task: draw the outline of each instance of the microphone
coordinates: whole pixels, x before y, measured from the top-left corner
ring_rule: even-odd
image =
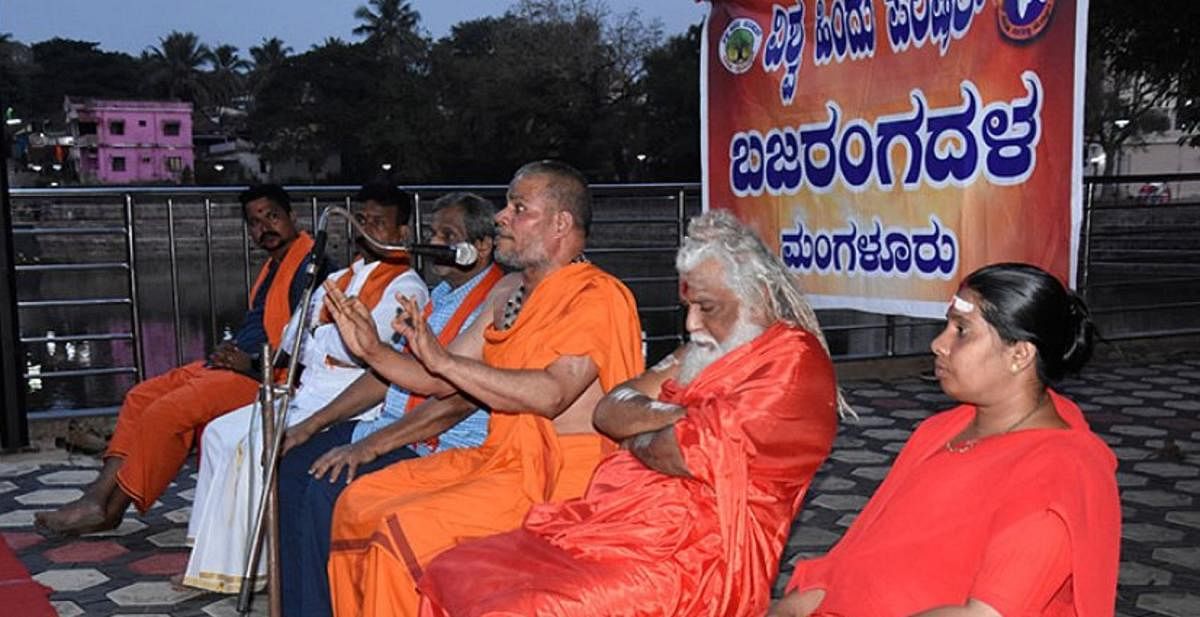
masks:
[[[479,255],[477,249],[470,243],[464,242],[452,245],[414,244],[408,246],[407,251],[412,254],[430,257],[443,262],[450,262],[459,266],[468,266],[477,262]]]

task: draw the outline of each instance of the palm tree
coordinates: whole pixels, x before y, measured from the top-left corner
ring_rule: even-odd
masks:
[[[226,106],[243,92],[243,86],[246,72],[251,66],[250,62],[240,57],[236,46],[225,44],[213,49],[208,60],[212,69],[207,76],[209,84],[209,97],[212,103],[219,107]]]
[[[408,2],[401,0],[368,0],[368,5],[361,5],[354,11],[354,17],[364,23],[353,29],[353,34],[366,37],[368,42],[379,44],[387,56],[399,56],[420,37],[417,29],[420,19],[420,13],[413,10]]]
[[[153,81],[164,86],[168,98],[185,98],[194,102],[207,94],[203,83],[201,67],[210,62],[213,54],[208,47],[200,42],[196,33],[174,31],[160,39],[159,47],[152,47],[143,53],[143,58],[150,63],[153,73]]]
[[[286,46],[282,40],[276,37],[264,38],[261,44],[250,48],[250,53],[253,60],[255,72],[270,72],[282,64],[293,51],[290,46]]]

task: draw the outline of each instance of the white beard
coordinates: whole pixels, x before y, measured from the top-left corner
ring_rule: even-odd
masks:
[[[682,359],[679,373],[675,381],[685,387],[714,362],[733,350],[754,340],[763,333],[764,328],[744,320],[740,314],[733,328],[724,342],[719,342],[706,333],[697,333],[692,336]]]

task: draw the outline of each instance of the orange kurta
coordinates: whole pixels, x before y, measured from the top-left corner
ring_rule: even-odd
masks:
[[[538,415],[511,410],[493,410],[486,440],[479,448],[452,450],[397,464],[355,480],[338,499],[334,513],[329,573],[335,615],[415,615],[419,600],[415,583],[429,559],[462,541],[516,528],[530,507],[553,498],[578,497],[608,444],[598,435],[557,436],[551,421]],[[589,356],[597,366],[601,387],[606,391],[643,371],[639,320],[631,293],[620,281],[589,264],[573,264],[553,272],[530,293],[514,325],[504,332],[488,326],[482,356],[489,366],[507,369],[541,369],[563,356]]]
[[[839,543],[824,557],[798,562],[788,590],[826,589],[826,595],[816,615],[845,617],[910,615],[941,606],[960,605],[975,597],[1007,616],[1100,617],[1113,615],[1120,539],[1120,507],[1115,478],[1116,459],[1106,445],[1090,431],[1077,405],[1053,392],[1052,399],[1060,416],[1071,426],[1069,430],[1047,429],[1026,430],[983,439],[967,452],[949,452],[945,446],[974,418],[975,408],[966,404],[925,421],[909,439],[889,474]],[[1036,533],[1045,527],[1035,522],[1047,518],[1066,530],[1069,546],[1060,572],[1046,556],[1032,554],[1047,549]]]
[[[627,450],[612,454],[599,466],[584,498],[534,507],[520,530],[460,545],[432,561],[419,585],[427,597],[424,614],[464,616],[495,615],[761,615],[766,610],[779,559],[790,526],[813,475],[829,453],[836,433],[836,391],[832,363],[814,336],[799,328],[778,323],[752,342],[734,350],[704,370],[687,388],[668,381],[659,399],[686,407],[688,413],[674,428],[691,478],[670,476],[648,468]]]
[[[115,456],[124,459],[116,477],[118,485],[140,512],[145,513],[177,474],[193,444],[195,429],[218,416],[253,402],[258,390],[258,381],[232,371],[205,368],[203,361],[196,361],[135,385],[125,396],[105,458]],[[273,347],[277,346],[292,312],[289,295],[292,280],[299,272],[313,246],[312,238],[303,232],[292,243],[278,268],[265,297],[263,315],[263,327]],[[269,262],[264,264],[251,291],[252,302],[269,269]]]

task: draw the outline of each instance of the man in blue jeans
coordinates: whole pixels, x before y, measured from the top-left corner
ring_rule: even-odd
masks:
[[[286,432],[283,458],[279,468],[280,564],[283,611],[288,617],[331,614],[326,568],[329,552],[331,517],[338,496],[355,476],[371,472],[403,459],[417,457],[439,449],[478,446],[486,436],[487,414],[460,397],[443,400],[414,401],[408,392],[385,382],[369,370],[324,408]],[[486,305],[487,294],[504,273],[491,260],[494,231],[494,205],[475,194],[455,193],[443,197],[434,204],[431,243],[451,245],[470,241],[481,255],[476,263],[466,267],[435,263],[433,269],[443,280],[431,292],[428,323],[447,342],[469,327]],[[377,419],[353,421],[349,419],[380,402],[384,401],[382,414]]]

